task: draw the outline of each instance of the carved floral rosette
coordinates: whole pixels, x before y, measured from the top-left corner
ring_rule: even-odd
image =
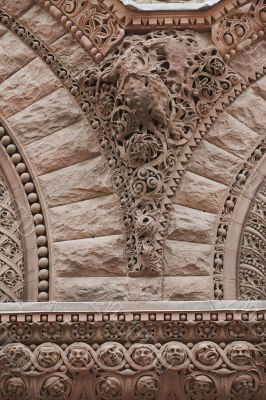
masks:
[[[191,32],[158,32],[148,35],[141,41],[134,36],[125,40],[121,46],[104,60],[98,69],[87,71],[82,81],[82,85],[94,104],[95,112],[94,128],[101,130],[101,146],[105,151],[109,165],[112,169],[114,186],[119,196],[123,211],[124,223],[127,234],[128,269],[131,274],[160,274],[163,263],[163,247],[168,228],[169,216],[173,199],[183,171],[182,167],[187,161],[186,151],[191,152],[187,144],[193,140],[193,136],[202,121],[210,115],[221,98],[230,94],[235,86],[240,84],[241,78],[225,64],[216,49],[211,48],[196,54],[197,42]],[[177,53],[182,47],[187,58],[180,63],[180,72],[175,69],[168,54],[169,42]],[[179,81],[183,73],[184,82]],[[189,145],[196,147],[197,141]]]

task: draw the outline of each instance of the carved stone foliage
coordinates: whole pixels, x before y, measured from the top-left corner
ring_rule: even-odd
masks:
[[[265,181],[259,190],[254,199],[242,233],[242,242],[239,251],[239,263],[238,267],[239,273],[239,292],[240,298],[254,300],[258,299],[262,300],[266,300],[266,184]]]
[[[241,78],[225,64],[216,49],[210,48],[196,54],[197,42],[193,34],[188,32],[158,32],[148,35],[141,41],[134,37],[125,40],[116,52],[106,58],[98,69],[87,71],[82,82],[83,87],[94,104],[96,116],[94,127],[102,130],[101,145],[104,150],[113,173],[114,186],[120,198],[127,237],[128,266],[130,274],[160,274],[163,262],[163,245],[167,232],[171,203],[183,172],[182,164],[186,163],[192,148],[196,146],[199,140],[193,141],[194,133],[205,118],[209,117],[222,97],[228,95],[241,82]],[[178,69],[171,63],[171,48],[178,54],[182,54]]]
[[[248,181],[249,176],[266,152],[266,141],[264,138],[243,165],[238,174],[231,188],[228,196],[225,202],[223,211],[220,218],[220,222],[218,227],[215,247],[214,264],[214,291],[215,299],[219,300],[223,299],[224,287],[224,262],[225,248],[228,231],[231,221],[233,212],[235,208],[237,201],[246,185]],[[249,294],[244,295],[244,291],[240,288],[240,297],[247,299],[263,299],[266,297],[253,297]],[[244,282],[242,274],[244,270],[240,271],[242,267],[238,267],[238,273],[239,285],[242,286],[242,281]],[[251,277],[257,270],[252,267],[256,266],[251,263],[249,269],[249,273]],[[263,273],[264,267],[259,268],[260,271],[259,276]],[[256,233],[256,228],[251,232],[251,236]],[[246,269],[247,266],[244,261],[243,268]],[[257,290],[263,290],[263,285],[261,288],[257,287]],[[259,255],[263,260],[263,252]],[[248,260],[253,260],[251,256]],[[255,227],[255,221],[252,226]],[[253,284],[254,287],[255,280]]]
[[[237,9],[230,13],[229,13],[213,25],[212,32],[213,41],[223,56],[228,60],[229,60],[231,56],[235,55],[236,51],[240,51],[249,46],[260,37],[263,37],[265,33],[266,21],[266,4],[265,0],[255,0],[250,2],[244,6]]]
[[[102,2],[96,0],[92,1],[84,0],[51,0],[48,4],[48,8],[51,13],[64,24],[81,43],[86,49],[90,51],[97,61],[99,61],[112,49],[119,43],[124,36],[124,29],[121,28],[116,20],[103,5]],[[38,2],[47,6],[47,2],[44,0],[40,0]]]
[[[181,399],[191,400],[240,399],[262,399],[263,389],[265,382],[265,374],[263,365],[265,356],[261,350],[249,342],[242,341],[218,345],[212,342],[202,342],[195,345],[187,345],[177,342],[170,342],[164,345],[136,344],[126,347],[116,342],[108,342],[101,345],[94,344],[92,347],[83,342],[79,342],[60,346],[52,342],[44,343],[38,346],[32,345],[28,347],[19,343],[10,343],[3,346],[0,352],[1,365],[0,370],[0,388],[1,398],[12,400],[18,399],[69,400],[81,399],[86,400],[115,400],[132,399],[136,400]]]
[[[15,204],[10,190],[1,171],[0,172],[0,302],[7,302],[20,301],[23,297],[24,282],[23,263],[23,256],[22,247],[20,239],[19,225],[17,217]]]

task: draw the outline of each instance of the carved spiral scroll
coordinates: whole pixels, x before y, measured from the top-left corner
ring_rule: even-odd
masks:
[[[21,301],[23,296],[24,281],[23,268],[23,256],[22,247],[20,239],[19,224],[17,219],[15,206],[12,194],[4,177],[2,171],[0,171],[0,302],[12,302]]]
[[[242,233],[242,240],[239,252],[239,290],[240,298],[254,300],[266,300],[266,182],[264,182],[255,197],[251,206],[247,220]]]

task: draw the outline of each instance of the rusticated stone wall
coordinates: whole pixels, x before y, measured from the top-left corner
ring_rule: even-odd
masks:
[[[94,122],[89,108],[95,93],[86,92],[86,78],[102,70],[101,84],[115,83],[120,91],[135,61],[123,68],[122,61],[127,59],[120,48],[121,60],[114,51],[109,57],[114,57],[116,70],[110,72],[104,63],[99,67],[87,52],[57,20],[34,2],[23,1],[18,4],[5,0],[0,6],[23,25],[1,25],[0,42],[2,56],[0,66],[0,115],[8,125],[27,161],[39,196],[46,223],[48,243],[46,249],[50,265],[50,289],[40,282],[41,300],[52,299],[67,301],[145,300],[207,299],[220,296],[221,288],[213,290],[213,271],[220,217],[231,188],[243,165],[265,136],[265,80],[262,76],[265,63],[265,41],[259,41],[230,61],[224,61],[214,48],[210,33],[185,32],[183,36],[179,33],[168,33],[168,40],[161,32],[145,36],[151,54],[144,58],[147,71],[157,77],[147,85],[148,89],[161,89],[162,98],[151,98],[152,109],[149,116],[142,114],[142,103],[137,108],[138,120],[145,124],[149,135],[156,124],[167,126],[168,138],[174,142],[180,133],[179,146],[182,147],[204,112],[197,89],[191,90],[194,75],[200,81],[199,64],[201,73],[212,80],[212,89],[219,87],[218,98],[210,96],[208,105],[224,112],[211,115],[191,148],[187,148],[180,162],[186,171],[178,177],[178,189],[171,194],[173,208],[168,216],[169,226],[162,220],[157,258],[159,266],[154,273],[132,274],[129,265],[128,238],[125,234],[125,224],[118,181],[112,181],[112,164],[104,152],[101,140],[101,127]],[[175,84],[178,88],[183,107],[181,113],[186,125],[185,136],[174,119],[168,115],[163,103]],[[134,35],[124,40],[134,49],[139,49],[144,36]],[[207,58],[216,60],[215,69],[208,69]],[[231,97],[226,97],[228,81],[232,84]],[[154,152],[158,150],[163,142],[161,135]],[[155,266],[153,253],[147,264]],[[134,155],[134,162],[139,162],[139,153]],[[129,94],[128,107],[134,106]],[[168,153],[165,161],[170,162],[172,154]],[[123,151],[122,144],[117,141],[119,151]],[[139,100],[144,101],[145,93],[145,88]],[[89,83],[90,90],[94,83],[94,76]],[[142,253],[147,259],[147,245]],[[180,83],[187,79],[186,85],[178,87]],[[166,121],[160,113],[163,109],[166,115]],[[85,92],[87,104],[81,99]],[[236,285],[236,279],[231,279],[230,284]],[[161,174],[164,165],[161,157]],[[201,138],[207,129],[207,136]],[[145,228],[140,235],[145,236]],[[158,84],[158,75],[162,81]],[[132,200],[129,204],[134,209]]]

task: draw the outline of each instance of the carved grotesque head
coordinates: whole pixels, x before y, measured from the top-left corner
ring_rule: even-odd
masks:
[[[184,348],[176,343],[171,343],[167,345],[164,350],[163,355],[168,364],[169,364],[173,366],[177,366],[181,364],[185,361],[186,357],[186,352]]]
[[[123,360],[124,356],[122,351],[120,347],[115,344],[105,344],[101,349],[99,354],[99,358],[101,359],[104,364],[110,367],[114,367],[120,364]]]
[[[235,364],[241,366],[248,365],[250,362],[252,358],[252,351],[247,345],[239,343],[235,343],[237,344],[233,344],[228,353],[228,356],[231,361]]]
[[[147,346],[143,345],[141,345],[137,347],[133,350],[132,357],[133,360],[137,365],[144,366],[151,364],[154,360],[155,359],[155,355],[151,349]]]
[[[148,399],[154,399],[157,392],[158,393],[160,389],[160,384],[159,379],[153,376],[141,376],[143,377],[139,378],[136,384],[136,390],[139,395],[143,396],[143,398]]]
[[[196,357],[199,362],[205,365],[214,365],[219,359],[219,354],[217,350],[213,344],[209,343],[201,343],[197,348],[195,352]]]
[[[40,366],[46,368],[50,368],[54,366],[58,363],[60,356],[58,352],[54,347],[50,346],[45,346],[40,349],[37,359]]]
[[[82,368],[86,367],[89,363],[91,359],[89,352],[84,348],[72,348],[69,352],[67,356],[69,363],[74,367],[78,368]]]
[[[252,400],[256,391],[255,386],[255,380],[253,376],[246,374],[241,374],[243,375],[239,375],[233,380],[232,387],[232,394],[233,394],[235,398],[243,400]]]
[[[198,375],[190,378],[188,382],[188,385],[186,385],[186,390],[190,396],[190,400],[215,400],[216,387],[212,379],[205,375]]]
[[[67,388],[66,382],[64,381],[66,380],[59,376],[52,376],[45,380],[45,381],[43,385],[43,391],[44,391],[46,395],[51,396],[48,398],[55,399],[61,399],[66,392]]]
[[[97,392],[102,395],[101,398],[111,400],[117,398],[114,396],[118,396],[121,395],[122,390],[121,383],[117,378],[113,377],[103,377],[105,378],[101,378],[97,386]]]
[[[26,387],[24,382],[22,378],[18,377],[12,377],[8,379],[7,379],[5,383],[5,394],[8,395],[8,398],[11,399],[21,400],[21,398],[23,399],[26,394]]]

